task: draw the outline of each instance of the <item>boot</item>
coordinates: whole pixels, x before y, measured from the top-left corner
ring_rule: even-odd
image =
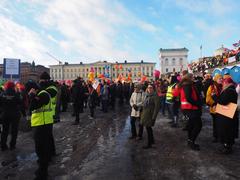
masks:
[[[188,140],[188,145],[191,149],[195,151],[199,151],[200,150],[200,146],[198,144],[194,144],[196,143],[191,140]]]
[[[227,154],[225,155],[230,154],[232,153],[232,146],[225,144],[224,143],[223,149],[220,150],[221,155],[222,154]]]

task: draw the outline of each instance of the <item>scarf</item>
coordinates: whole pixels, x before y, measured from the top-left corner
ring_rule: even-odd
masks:
[[[154,94],[155,93],[150,93],[152,94],[148,93],[147,92],[146,97],[144,101],[144,107],[146,107],[150,105],[151,103],[151,98]]]

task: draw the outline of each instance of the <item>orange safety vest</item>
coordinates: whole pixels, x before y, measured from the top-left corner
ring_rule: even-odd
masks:
[[[198,107],[193,105],[187,101],[185,93],[183,88],[182,87],[180,91],[181,105],[181,109],[183,110],[187,109],[185,110],[195,110],[199,109]],[[198,100],[198,99],[195,88],[192,86],[192,99],[196,101]]]

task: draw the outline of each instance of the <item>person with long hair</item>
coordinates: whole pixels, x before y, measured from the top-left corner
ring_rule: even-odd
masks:
[[[213,78],[214,82],[212,85],[210,85],[207,91],[206,98],[206,103],[210,108],[210,113],[212,117],[213,137],[213,142],[218,142],[217,124],[216,116],[215,112],[217,103],[212,97],[214,95],[216,95],[216,97],[219,97],[222,89],[222,75],[218,74]]]

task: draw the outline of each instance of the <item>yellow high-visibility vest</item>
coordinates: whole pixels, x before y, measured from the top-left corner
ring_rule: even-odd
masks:
[[[55,97],[51,97],[51,101],[53,112],[53,116],[54,116],[56,112],[55,113],[57,100],[57,94]],[[50,86],[45,90],[54,89],[57,93],[57,88],[54,86]]]
[[[172,86],[168,86],[167,92],[166,95],[166,99],[169,103],[170,102],[173,100],[173,96],[172,91],[173,85],[174,87],[176,83],[175,82]]]
[[[47,105],[43,105],[43,106],[37,109],[32,111],[31,120],[31,125],[32,127],[41,126],[47,124],[53,124],[53,111],[51,103],[51,100],[50,100],[48,104]],[[45,90],[43,90],[38,93],[38,95],[39,95],[43,93],[47,93],[50,99],[51,99],[51,98],[49,93]]]

